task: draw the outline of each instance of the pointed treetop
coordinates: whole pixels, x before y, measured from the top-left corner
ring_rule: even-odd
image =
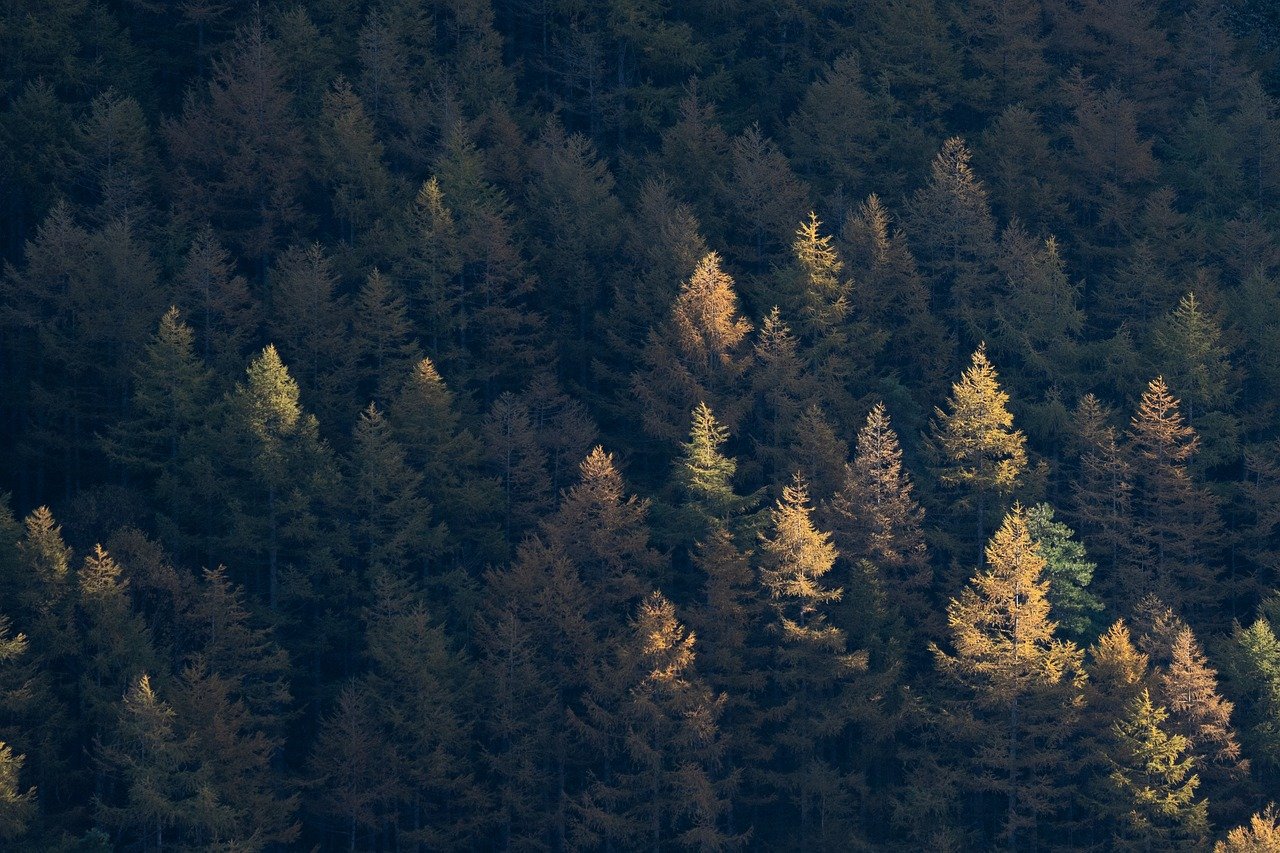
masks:
[[[67,578],[72,552],[62,539],[61,529],[47,506],[40,506],[25,518],[26,536],[19,546],[22,553],[45,582],[61,582]]]
[[[970,366],[953,386],[947,412],[935,408],[938,442],[948,461],[941,474],[943,481],[952,485],[974,483],[980,488],[992,488],[1006,492],[1012,490],[1026,465],[1025,438],[1021,431],[1012,429],[1014,417],[1008,408],[1010,397],[1000,386],[996,371],[987,357],[985,343],[981,343],[973,354]]]
[[[738,346],[751,330],[751,325],[739,315],[737,297],[732,278],[721,269],[720,258],[716,252],[709,252],[699,263],[692,276],[683,286],[673,309],[674,319],[682,348],[688,356],[700,355],[706,358],[723,357]]]
[[[659,591],[654,590],[640,604],[633,624],[640,643],[641,656],[648,674],[647,680],[659,682],[677,681],[692,664],[694,659],[695,633],[684,628],[677,619],[674,605]]]

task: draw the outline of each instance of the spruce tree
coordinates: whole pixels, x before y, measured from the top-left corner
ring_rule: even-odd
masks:
[[[1067,525],[1055,520],[1055,510],[1050,504],[1042,503],[1028,509],[1026,513],[1028,531],[1046,562],[1045,573],[1050,582],[1049,597],[1056,618],[1064,633],[1075,641],[1083,643],[1093,638],[1101,629],[1100,621],[1104,603],[1088,589],[1097,565],[1090,560],[1083,546],[1074,538],[1075,534]]]

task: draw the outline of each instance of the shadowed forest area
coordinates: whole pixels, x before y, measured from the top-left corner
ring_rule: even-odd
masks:
[[[751,850],[1280,851],[1280,512],[1280,7],[1269,0],[95,0],[6,0],[0,11],[0,843],[12,851],[720,851]]]

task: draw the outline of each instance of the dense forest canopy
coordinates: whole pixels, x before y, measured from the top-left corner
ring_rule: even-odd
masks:
[[[1269,0],[260,0],[8,0],[0,17],[0,845],[17,851],[184,850],[1280,850],[1280,235],[1280,6]]]

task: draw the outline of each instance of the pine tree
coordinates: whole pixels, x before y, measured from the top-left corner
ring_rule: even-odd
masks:
[[[1167,712],[1153,703],[1149,691],[1144,689],[1127,711],[1126,716],[1114,724],[1115,751],[1111,759],[1113,769],[1109,777],[1114,799],[1103,804],[1115,825],[1114,848],[1121,850],[1152,850],[1199,849],[1208,833],[1207,802],[1195,799],[1200,778],[1193,773],[1195,760],[1186,754],[1190,745],[1185,737],[1165,731]]]
[[[735,258],[759,270],[767,269],[769,262],[780,262],[786,250],[786,240],[793,226],[810,207],[807,199],[808,189],[792,170],[786,157],[757,125],[752,125],[731,141],[729,156],[730,166],[727,178],[717,194],[729,221],[730,234],[746,242],[732,253]]]
[[[172,704],[181,748],[196,758],[199,790],[191,809],[191,827],[184,835],[191,842],[255,849],[296,840],[300,828],[295,819],[298,803],[297,795],[272,767],[282,746],[281,740],[270,735],[243,697],[242,675],[221,676],[211,671],[203,658],[197,654],[182,670]]]
[[[1048,833],[1065,809],[1064,747],[1080,704],[1080,683],[1083,677],[1081,652],[1072,642],[1055,639],[1056,623],[1050,618],[1049,583],[1043,576],[1045,561],[1028,531],[1024,510],[1015,506],[988,544],[985,564],[947,610],[953,654],[933,646],[938,668],[961,688],[959,701],[972,704],[956,707],[955,725],[963,743],[975,750],[972,777],[965,784],[980,793],[994,794],[1004,801],[1006,816],[1001,831],[1012,848],[1024,834]]]
[[[930,292],[918,269],[916,260],[901,229],[895,228],[890,215],[878,196],[873,194],[860,204],[855,214],[847,216],[840,235],[841,245],[851,267],[858,270],[857,285],[850,298],[856,315],[866,319],[879,333],[889,335],[880,350],[879,364],[882,371],[900,373],[921,401],[933,399],[946,388],[945,365],[953,359],[954,344],[943,325],[930,310]]]
[[[133,609],[128,593],[130,583],[122,568],[99,544],[86,558],[75,576],[77,620],[80,632],[78,695],[85,724],[95,727],[110,727],[115,705],[140,673],[154,669],[156,662],[147,624]]]
[[[592,608],[592,614],[617,613],[617,607],[633,605],[650,585],[662,578],[665,567],[663,557],[649,546],[646,520],[650,501],[626,494],[621,476],[614,464],[614,457],[597,445],[581,463],[578,483],[565,492],[558,510],[542,522],[542,534],[549,546],[570,560],[596,601]]]
[[[1009,395],[1001,389],[996,372],[986,356],[985,347],[980,345],[958,383],[953,384],[946,411],[935,409],[933,439],[939,458],[938,474],[943,484],[960,492],[955,511],[966,510],[973,512],[974,534],[979,550],[985,541],[989,509],[1000,510],[999,502],[1010,494],[1019,483],[1027,463],[1025,438],[1021,432],[1012,428],[1013,418],[1008,409]],[[959,542],[969,545],[975,540],[962,529]]]
[[[495,400],[485,419],[483,433],[485,453],[490,469],[498,478],[502,496],[499,503],[501,522],[508,550],[513,549],[552,504],[554,497],[550,483],[545,452],[538,442],[528,407],[508,391]]]

